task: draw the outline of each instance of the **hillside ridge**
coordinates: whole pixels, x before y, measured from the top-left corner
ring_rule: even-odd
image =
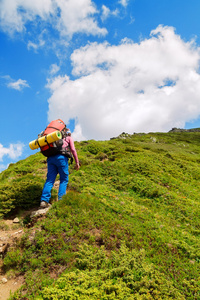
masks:
[[[168,132],[200,132],[200,128],[194,128],[188,129],[184,129],[173,127],[175,128],[173,128]]]
[[[23,216],[23,211],[39,206],[40,197],[46,174],[46,160],[39,152],[13,165],[0,174],[0,213],[3,218],[18,217],[24,229],[23,237],[9,248],[3,260],[2,271],[9,277],[23,276],[25,282],[22,288],[9,298],[12,300],[68,298],[81,300],[90,299],[200,299],[199,287],[200,239],[199,217],[200,213],[199,187],[200,173],[200,133],[196,131],[175,131],[166,133],[129,134],[123,133],[117,138],[106,141],[98,141],[92,140],[75,143],[81,165],[81,170],[74,172],[74,166],[70,165],[68,192],[61,201],[57,201],[57,188],[53,189],[51,202],[52,206],[46,214],[34,222],[30,222],[30,215]]]

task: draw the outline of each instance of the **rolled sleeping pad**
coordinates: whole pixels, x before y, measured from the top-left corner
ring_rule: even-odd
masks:
[[[45,136],[39,138],[30,142],[29,145],[30,149],[34,150],[39,148],[40,146],[44,146],[48,144],[46,143],[48,142],[49,144],[58,140],[62,138],[62,135],[60,131],[55,131]],[[44,140],[47,140],[47,142],[46,141]]]

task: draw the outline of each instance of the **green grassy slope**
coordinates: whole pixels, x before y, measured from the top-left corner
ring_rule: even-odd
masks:
[[[200,132],[173,132],[171,133],[157,133],[126,135],[107,141],[87,141],[75,144],[81,164],[81,169],[77,172],[70,166],[70,177],[67,195],[60,202],[54,202],[55,191],[53,191],[52,207],[44,219],[35,223],[34,228],[27,228],[24,236],[15,248],[9,250],[4,260],[4,269],[11,274],[25,274],[26,283],[22,291],[15,294],[11,299],[139,299],[200,299],[200,195],[199,190],[200,168]],[[38,153],[12,166],[0,174],[0,215],[8,215],[20,209],[38,205],[41,192],[45,177],[46,167],[43,156]]]

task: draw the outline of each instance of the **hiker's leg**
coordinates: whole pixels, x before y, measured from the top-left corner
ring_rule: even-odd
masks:
[[[58,197],[59,201],[62,197],[62,196],[66,194],[66,192],[68,181],[68,177],[69,173],[68,168],[68,158],[62,155],[60,155],[59,160],[59,164],[57,165],[59,174],[60,174],[60,183],[58,195]]]
[[[58,169],[55,163],[55,159],[54,157],[50,157],[47,159],[48,167],[47,178],[42,192],[41,201],[45,201],[45,202],[49,203],[49,201],[51,197],[51,191],[57,175],[58,173]]]

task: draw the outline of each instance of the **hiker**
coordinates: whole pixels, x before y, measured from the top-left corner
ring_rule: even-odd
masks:
[[[76,170],[79,170],[80,167],[78,158],[73,139],[72,139],[70,130],[69,129],[65,129],[65,136],[62,140],[63,143],[61,153],[51,156],[47,158],[47,166],[48,168],[47,177],[42,193],[40,207],[45,208],[49,206],[49,202],[51,197],[51,191],[55,181],[57,175],[59,172],[60,178],[60,184],[58,194],[58,199],[59,201],[62,197],[62,196],[66,194],[66,190],[68,182],[68,177],[69,173],[68,168],[68,159],[69,159],[67,155],[65,155],[65,150],[69,147],[72,154],[75,160],[76,166]]]

